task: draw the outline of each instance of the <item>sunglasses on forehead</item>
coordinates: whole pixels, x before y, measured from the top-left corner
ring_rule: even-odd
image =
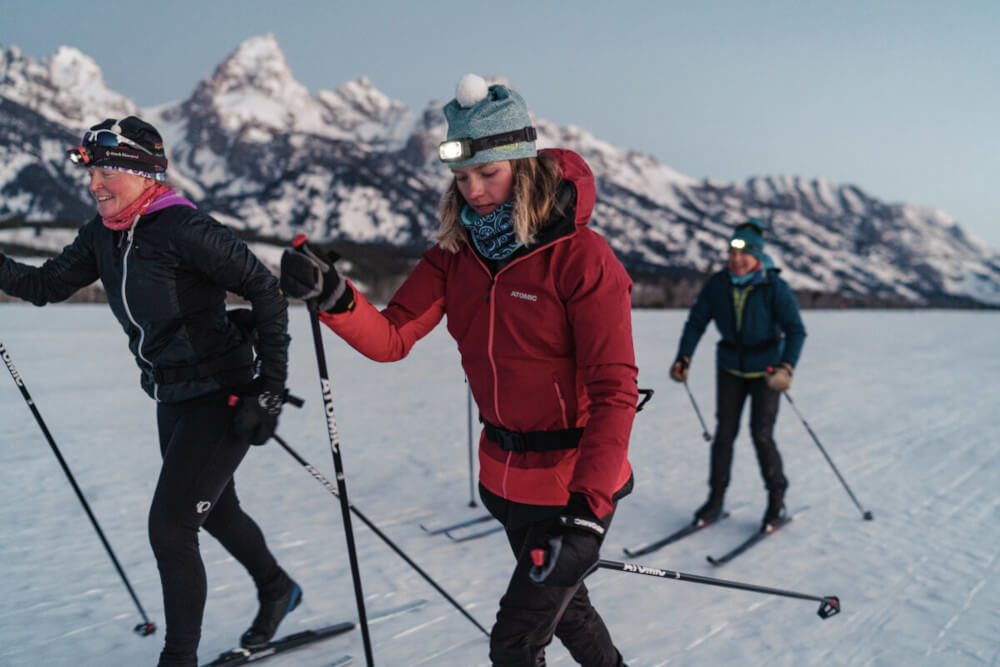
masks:
[[[146,153],[148,155],[153,155],[153,153],[139,144],[119,134],[107,129],[93,130],[86,132],[83,136],[83,145],[87,145],[93,143],[98,146],[109,147],[114,147],[124,145]]]

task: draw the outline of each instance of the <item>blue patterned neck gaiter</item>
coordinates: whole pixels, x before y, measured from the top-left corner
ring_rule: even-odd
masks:
[[[482,256],[492,260],[504,260],[523,245],[516,240],[513,224],[513,201],[509,201],[484,216],[479,216],[467,205],[463,206],[460,217],[463,225],[469,232],[475,247]]]
[[[738,277],[728,270],[730,282],[735,285],[754,285],[762,283],[764,279],[764,268],[762,267],[754,271]]]

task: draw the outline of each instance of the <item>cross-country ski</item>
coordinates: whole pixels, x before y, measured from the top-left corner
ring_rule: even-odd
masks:
[[[323,627],[297,632],[269,642],[266,646],[256,649],[238,648],[222,653],[213,661],[207,663],[202,667],[233,667],[263,660],[269,657],[300,648],[353,630],[357,625],[353,622],[343,622]]]
[[[503,526],[498,524],[481,530],[470,531],[463,529],[457,529],[446,531],[445,535],[454,542],[465,542],[503,531]]]
[[[469,519],[456,522],[440,526],[420,524],[421,529],[431,535],[445,534],[446,533],[489,521],[493,519],[492,515],[487,514]]]
[[[782,516],[773,523],[768,525],[767,528],[762,528],[747,538],[741,543],[721,556],[715,557],[710,555],[706,556],[706,560],[714,566],[720,566],[730,561],[748,550],[785,526],[802,513],[806,508],[801,508],[793,514]]]
[[[725,511],[713,521],[698,520],[660,539],[650,542],[622,549],[627,557],[637,557],[651,553],[719,523],[729,517],[739,508],[742,504],[731,510]]]

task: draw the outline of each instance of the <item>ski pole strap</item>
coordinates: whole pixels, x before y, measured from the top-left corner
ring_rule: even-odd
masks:
[[[498,445],[505,451],[511,451],[519,453],[528,452],[541,452],[565,449],[572,449],[578,447],[584,428],[576,428],[551,431],[517,432],[490,423],[480,415],[486,438]]]
[[[226,354],[214,359],[194,365],[177,367],[159,367],[153,368],[152,373],[155,382],[160,385],[171,384],[207,378],[224,371],[232,371],[247,368],[253,369],[254,357],[252,348],[248,343],[244,343]]]

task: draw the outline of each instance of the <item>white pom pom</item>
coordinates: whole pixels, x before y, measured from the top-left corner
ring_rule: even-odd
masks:
[[[466,74],[459,82],[456,88],[456,99],[461,106],[467,108],[472,106],[486,98],[488,91],[488,86],[485,80],[480,76],[473,74]]]

